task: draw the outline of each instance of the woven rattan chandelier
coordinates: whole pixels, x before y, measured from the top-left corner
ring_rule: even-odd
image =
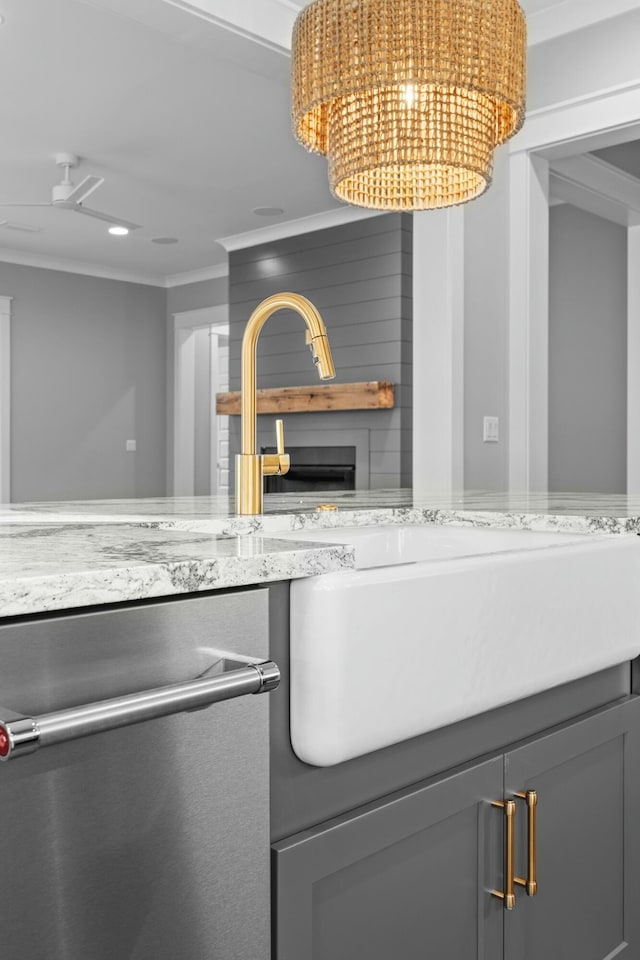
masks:
[[[526,27],[524,15],[517,0],[314,0],[297,16],[292,39],[292,112],[295,137],[311,151],[328,156],[330,189],[339,200],[379,210],[424,210],[462,203],[481,195],[491,182],[494,149],[519,130],[524,118]]]

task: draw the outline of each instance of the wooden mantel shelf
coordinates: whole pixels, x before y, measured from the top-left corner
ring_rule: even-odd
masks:
[[[257,390],[257,414],[267,414],[374,409],[389,409],[394,407],[394,388],[392,383],[385,381],[371,381],[355,383],[273,388]],[[216,413],[223,415],[240,415],[240,392],[216,393]]]

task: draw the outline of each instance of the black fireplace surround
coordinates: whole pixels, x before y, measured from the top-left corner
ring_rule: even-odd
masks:
[[[356,446],[315,446],[313,447],[294,447],[286,449],[290,456],[291,465],[287,475],[265,476],[265,493],[324,490],[355,490],[356,456]],[[274,447],[261,447],[261,454],[273,454],[277,452]]]

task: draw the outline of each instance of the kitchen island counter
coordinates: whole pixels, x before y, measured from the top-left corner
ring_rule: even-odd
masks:
[[[447,524],[506,529],[526,529],[592,534],[640,533],[640,497],[575,494],[546,494],[519,496],[496,493],[467,493],[455,496],[419,496],[408,490],[379,490],[301,496],[296,494],[266,496],[264,515],[236,517],[229,498],[198,497],[7,504],[0,507],[0,616],[6,617],[204,591],[306,577],[353,567],[353,552],[349,546],[277,541],[278,532],[386,524]],[[329,499],[337,509],[317,509]]]

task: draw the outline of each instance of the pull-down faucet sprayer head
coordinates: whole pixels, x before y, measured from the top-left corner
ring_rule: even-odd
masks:
[[[326,332],[313,336],[308,328],[305,334],[305,340],[309,347],[312,354],[313,361],[317,368],[320,379],[326,380],[335,378],[336,374],[330,346]]]

